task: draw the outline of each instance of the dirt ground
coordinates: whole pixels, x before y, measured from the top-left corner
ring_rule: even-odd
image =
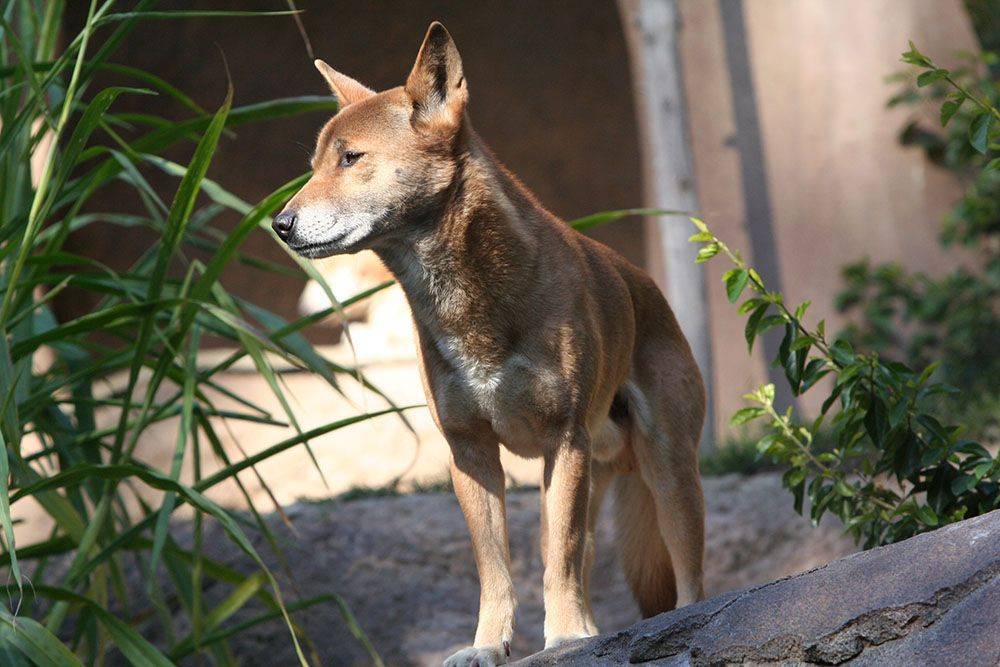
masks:
[[[302,595],[311,596],[331,592],[342,596],[387,665],[437,665],[452,652],[466,645],[473,638],[478,600],[478,585],[469,537],[455,498],[449,492],[296,504],[288,509],[298,536],[275,524],[277,531],[288,538],[285,548]],[[729,476],[705,479],[707,514],[706,584],[709,596],[811,569],[855,550],[835,521],[815,528],[793,512],[790,497],[774,474],[749,477]],[[523,657],[543,648],[542,570],[538,549],[538,493],[533,490],[514,490],[507,501],[513,573],[519,601],[512,658]],[[612,538],[612,518],[609,506],[601,519],[593,588],[595,614],[602,632],[624,627],[639,617],[615,560]],[[371,660],[332,604],[313,608],[298,616],[324,665],[369,665]],[[245,633],[233,643],[234,652],[248,665],[292,665],[295,661],[287,633],[277,622]],[[240,563],[247,561],[216,536],[216,555]]]

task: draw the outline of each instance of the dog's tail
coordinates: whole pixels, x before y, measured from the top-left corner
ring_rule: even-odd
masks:
[[[698,411],[698,400],[689,401],[695,408],[687,420],[682,413],[669,420],[664,413],[672,409],[654,392],[644,391],[639,383],[627,382],[620,392],[625,403],[613,415],[624,429],[628,452],[631,456],[630,471],[616,479],[614,489],[616,527],[619,556],[626,578],[645,618],[673,609],[678,603],[689,604],[703,597],[702,568],[704,537],[704,508],[698,469],[697,445],[703,411]],[[697,379],[697,371],[692,358],[691,363]]]
[[[674,608],[677,600],[677,593],[674,572],[669,553],[661,537],[653,497],[636,469],[629,473],[618,477],[614,483],[614,507],[616,538],[619,551],[618,555],[627,581],[640,608],[643,618],[647,618]]]

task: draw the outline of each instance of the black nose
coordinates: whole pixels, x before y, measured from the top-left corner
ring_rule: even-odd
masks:
[[[287,241],[291,234],[297,219],[296,213],[286,212],[281,213],[275,217],[272,223],[272,227],[276,234],[283,240]]]

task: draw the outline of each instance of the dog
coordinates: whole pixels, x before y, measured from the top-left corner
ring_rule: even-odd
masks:
[[[500,665],[509,658],[515,611],[505,514],[505,479],[499,456],[501,445],[520,457],[542,457],[541,528],[546,648],[598,633],[588,598],[595,526],[603,496],[613,490],[618,556],[642,614],[647,617],[703,598],[704,505],[696,453],[705,411],[705,388],[693,355],[668,304],[650,277],[608,248],[579,233],[543,208],[531,193],[495,157],[473,129],[468,114],[469,91],[459,52],[447,30],[437,21],[430,26],[405,85],[377,93],[319,60],[315,62],[341,106],[318,135],[311,178],[273,220],[273,230],[289,247],[308,259],[372,249],[400,283],[412,311],[426,401],[452,452],[451,477],[471,535],[481,586],[478,624],[473,643],[444,661],[447,667]]]

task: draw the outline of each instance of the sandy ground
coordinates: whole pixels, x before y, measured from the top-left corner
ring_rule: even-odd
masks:
[[[478,584],[469,538],[456,501],[450,492],[296,504],[288,509],[298,535],[293,537],[275,521],[275,529],[288,540],[284,545],[296,581],[305,597],[329,592],[341,594],[387,665],[438,665],[447,655],[467,644],[473,636],[478,602]],[[707,523],[706,587],[709,595],[768,581],[815,567],[855,550],[835,521],[815,528],[792,511],[790,497],[774,474],[746,478],[734,475],[706,479]],[[512,657],[522,657],[542,648],[541,564],[538,549],[538,493],[532,489],[508,494],[508,514],[513,572],[519,603]],[[639,617],[615,560],[609,507],[601,519],[593,589],[595,613],[602,631],[624,627]],[[334,605],[316,607],[298,616],[324,665],[366,665],[372,662],[359,642],[352,637]],[[291,665],[294,659],[287,633],[275,622],[243,634],[233,644],[234,653],[249,665]],[[246,568],[246,559],[216,535],[213,541],[215,555]]]

